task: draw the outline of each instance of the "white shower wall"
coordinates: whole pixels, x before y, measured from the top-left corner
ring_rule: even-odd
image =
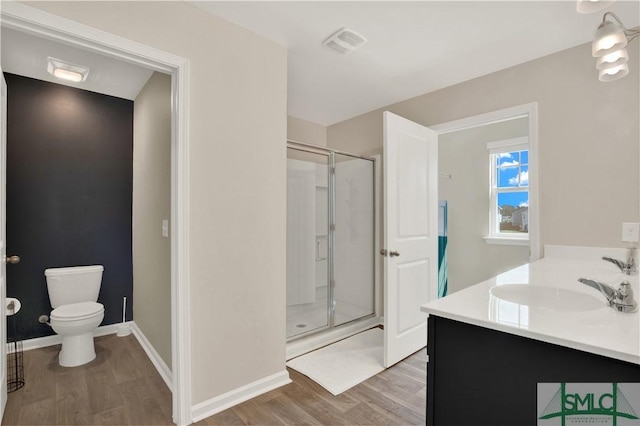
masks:
[[[315,207],[316,215],[315,242],[315,272],[317,293],[325,292],[324,297],[326,297],[326,288],[329,282],[328,271],[328,255],[329,219],[328,168],[326,165],[316,164],[316,185],[315,189],[316,203]]]
[[[315,265],[316,247],[315,243],[316,223],[316,171],[314,163],[292,159],[288,159],[287,190],[287,306],[316,302],[316,294],[314,282],[316,278]]]

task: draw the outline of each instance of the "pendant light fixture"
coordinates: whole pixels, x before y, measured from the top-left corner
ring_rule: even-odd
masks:
[[[576,8],[579,13],[585,14],[594,13],[604,9],[609,6],[615,2],[615,0],[577,0],[577,6]]]
[[[603,19],[596,32],[594,38],[592,45],[592,53],[593,57],[597,58],[596,67],[599,71],[599,80],[604,82],[617,80],[624,77],[629,73],[628,62],[629,57],[626,47],[629,42],[640,36],[640,30],[637,29],[633,30],[626,29],[618,16],[611,12],[608,12],[603,15]]]

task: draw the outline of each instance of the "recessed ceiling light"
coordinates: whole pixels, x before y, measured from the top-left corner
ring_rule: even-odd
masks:
[[[86,80],[89,72],[89,68],[76,64],[72,64],[62,60],[50,57],[48,57],[48,62],[47,71],[52,75],[59,78],[75,82],[81,82]]]

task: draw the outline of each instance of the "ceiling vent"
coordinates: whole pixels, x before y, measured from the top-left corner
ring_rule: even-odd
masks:
[[[352,30],[345,28],[338,31],[326,39],[323,43],[326,46],[342,54],[347,54],[356,50],[365,44],[367,40],[366,38]]]

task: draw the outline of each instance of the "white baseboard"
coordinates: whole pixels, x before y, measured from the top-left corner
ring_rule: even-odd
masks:
[[[132,330],[134,335],[144,350],[150,360],[170,390],[173,390],[172,379],[172,372],[148,340],[142,331],[135,322],[132,322]]]
[[[4,415],[6,407],[7,402],[8,394],[7,390],[3,390],[5,391],[0,392],[1,397],[0,406],[0,421],[1,421]],[[6,367],[3,371],[2,377],[0,379],[0,383],[4,384],[7,383],[7,378]]]
[[[192,422],[196,422],[245,401],[282,386],[291,383],[287,369],[272,375],[243,386],[221,395],[200,403],[193,406],[191,412]]]
[[[54,335],[23,340],[23,351],[41,348],[61,344],[62,340],[61,336],[56,334]],[[98,327],[94,332],[94,337],[103,336],[116,333],[118,328],[124,323],[117,323]],[[133,322],[130,321],[123,324],[130,324]]]

